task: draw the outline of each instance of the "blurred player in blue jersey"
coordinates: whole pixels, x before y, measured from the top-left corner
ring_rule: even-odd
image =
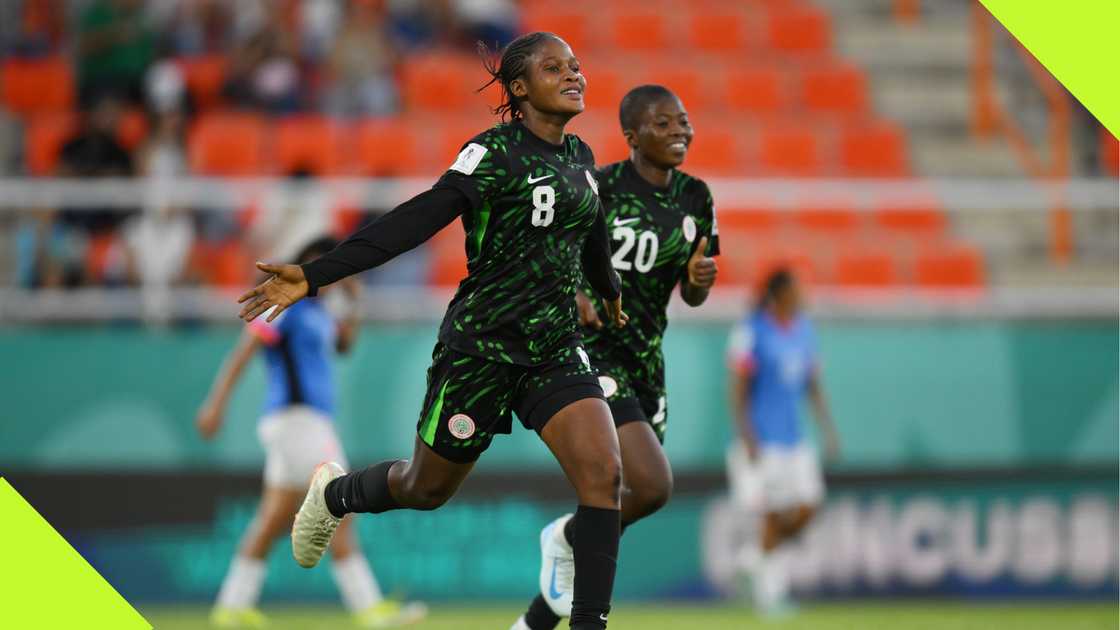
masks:
[[[218,627],[261,627],[267,622],[256,607],[265,577],[267,556],[276,538],[288,531],[316,466],[323,461],[346,462],[333,423],[336,393],[332,367],[333,353],[345,353],[353,346],[357,332],[354,304],[359,284],[351,282],[330,297],[300,301],[270,323],[261,318],[249,324],[237,345],[225,361],[197,418],[198,431],[208,440],[221,428],[226,405],[247,362],[263,347],[268,383],[263,415],[258,426],[258,436],[266,452],[263,493],[259,507],[222,584],[211,620]],[[415,620],[425,615],[422,604],[403,605],[383,598],[376,580],[346,519],[332,542],[332,573],[344,603],[361,627],[387,627]],[[298,256],[299,263],[311,261],[336,246],[334,239],[320,238],[306,246]],[[341,319],[331,312],[346,311]],[[329,310],[323,301],[339,306]]]
[[[811,520],[824,495],[824,486],[817,455],[805,438],[799,422],[799,407],[806,394],[811,402],[830,459],[840,454],[838,437],[820,381],[815,332],[802,310],[802,299],[798,285],[790,271],[780,268],[768,277],[756,309],[734,328],[728,348],[731,404],[738,439],[729,450],[727,460],[733,502],[749,513],[762,516],[758,548],[743,550],[740,567],[750,575],[755,604],[763,614],[777,614],[788,608],[789,575],[787,554],[781,544],[799,534]]]

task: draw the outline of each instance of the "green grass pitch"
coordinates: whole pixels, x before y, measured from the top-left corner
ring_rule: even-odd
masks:
[[[805,606],[798,614],[783,620],[760,620],[745,609],[724,605],[650,605],[620,604],[611,615],[610,630],[736,630],[741,629],[792,630],[1115,630],[1118,626],[1118,608],[1116,604],[1057,603],[1041,605],[1028,603],[970,604],[955,602],[924,601],[920,602],[887,602],[879,604],[826,604]],[[504,606],[468,607],[435,605],[428,620],[409,627],[415,630],[507,630],[521,609],[519,605],[511,603]],[[321,630],[353,627],[346,616],[335,607],[296,607],[277,605],[262,608],[270,620],[269,630]],[[157,630],[184,630],[208,627],[206,608],[141,607],[140,611]]]

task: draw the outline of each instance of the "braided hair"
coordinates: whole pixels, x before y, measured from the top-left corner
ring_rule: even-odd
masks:
[[[493,109],[493,113],[500,116],[504,122],[507,118],[518,121],[523,115],[518,106],[519,98],[512,93],[511,84],[514,80],[523,77],[527,70],[527,60],[541,43],[549,38],[560,40],[558,36],[549,32],[532,32],[516,38],[500,51],[500,61],[495,61],[499,51],[491,48],[481,41],[476,45],[484,67],[491,79],[476,91],[481,92],[494,83],[499,83],[502,88],[502,96],[499,105]]]
[[[768,275],[758,299],[755,308],[757,312],[761,312],[770,306],[774,301],[779,293],[787,289],[793,285],[794,281],[794,277],[790,269],[783,267],[779,267],[773,271]]]

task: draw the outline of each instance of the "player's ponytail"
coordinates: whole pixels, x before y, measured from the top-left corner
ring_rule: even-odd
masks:
[[[493,108],[493,113],[500,116],[504,122],[507,118],[514,120],[520,119],[522,114],[518,105],[519,99],[513,95],[510,85],[514,80],[523,76],[527,69],[527,60],[539,44],[548,38],[560,39],[556,35],[546,32],[533,32],[521,36],[515,39],[499,52],[480,41],[477,44],[477,50],[484,67],[491,79],[476,91],[481,92],[494,83],[499,83],[503,89],[499,106]]]
[[[755,312],[762,312],[771,305],[779,293],[793,285],[794,279],[792,272],[787,268],[783,267],[779,267],[769,274],[759,294],[755,307]]]

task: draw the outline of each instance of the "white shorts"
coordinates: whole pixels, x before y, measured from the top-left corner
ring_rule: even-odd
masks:
[[[308,406],[299,405],[284,408],[262,418],[258,426],[258,437],[266,453],[264,476],[265,486],[305,490],[311,475],[318,464],[325,461],[335,461],[348,470],[347,463],[332,422],[328,417],[317,410]]]
[[[752,462],[741,444],[736,442],[729,449],[726,456],[732,499],[734,503],[749,510],[771,512],[784,510],[803,505],[817,505],[824,499],[824,483],[817,456],[813,449],[804,443],[789,447],[777,446],[762,446],[758,462]]]

